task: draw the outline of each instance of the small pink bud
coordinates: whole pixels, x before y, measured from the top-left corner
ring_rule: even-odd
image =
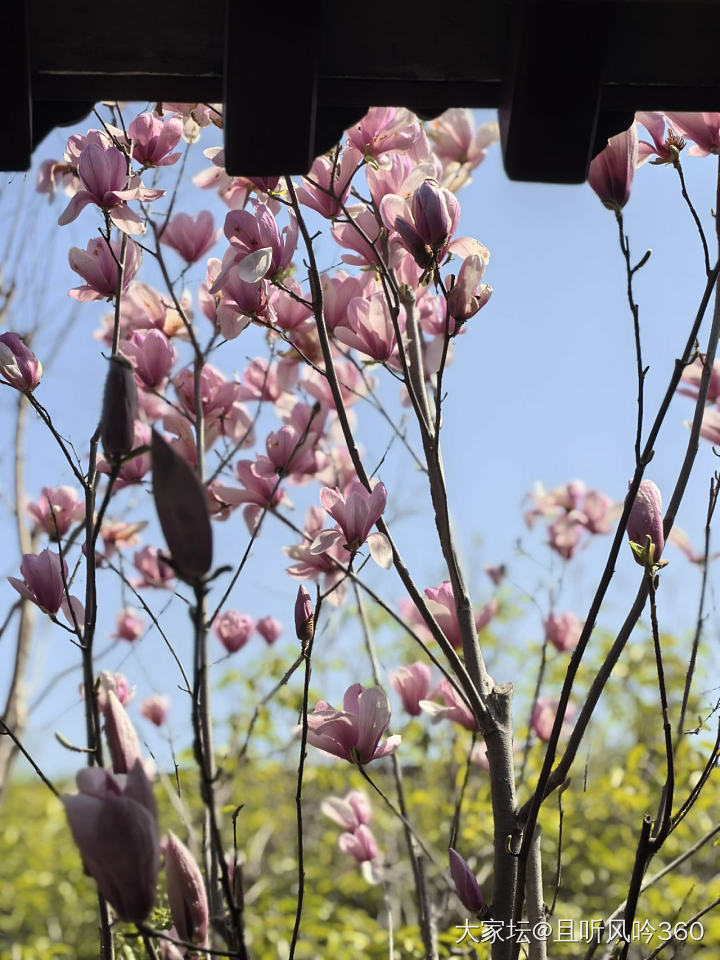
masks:
[[[314,624],[314,610],[310,595],[305,587],[301,585],[298,590],[295,606],[295,621],[296,635],[304,647],[311,642],[314,636],[315,625]]]
[[[421,662],[416,662],[410,665],[400,667],[390,678],[392,686],[400,696],[405,710],[412,716],[418,716],[423,712],[419,702],[427,699],[430,687],[431,671],[427,665]]]
[[[118,612],[116,619],[116,632],[112,635],[118,639],[122,639],[132,643],[142,634],[145,625],[143,620],[138,616],[136,611],[133,608],[127,607]]]
[[[155,694],[146,698],[140,702],[139,706],[142,716],[151,722],[156,726],[162,726],[166,721],[170,706],[170,698],[159,694]]]
[[[547,641],[560,651],[570,651],[575,648],[580,637],[584,624],[576,615],[570,612],[560,614],[550,614],[545,622],[545,634]]]
[[[266,616],[257,621],[256,628],[267,644],[271,645],[275,643],[281,634],[283,629],[282,624],[276,619],[270,616]]]
[[[171,914],[180,939],[200,945],[206,944],[209,919],[208,901],[201,873],[195,860],[188,848],[170,831],[164,847],[166,881],[168,898]]]
[[[236,611],[227,611],[215,619],[213,625],[214,632],[228,653],[235,653],[244,647],[248,642],[255,628],[255,622],[249,615],[240,613]]]

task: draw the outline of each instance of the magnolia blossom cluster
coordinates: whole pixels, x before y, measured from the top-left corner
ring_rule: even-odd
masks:
[[[595,490],[588,490],[582,482],[576,480],[548,492],[539,483],[529,496],[533,506],[525,514],[525,523],[532,528],[539,517],[548,521],[549,546],[565,560],[571,559],[587,543],[588,535],[607,534],[611,528],[611,522],[614,518],[613,502],[609,497]]]

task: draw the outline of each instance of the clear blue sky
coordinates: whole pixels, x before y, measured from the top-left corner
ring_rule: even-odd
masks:
[[[445,380],[444,454],[453,515],[477,605],[491,596],[482,564],[507,562],[513,582],[535,594],[543,574],[536,564],[516,557],[517,538],[544,562],[542,529],[529,535],[522,524],[523,497],[539,479],[549,488],[577,477],[620,501],[632,472],[636,390],[633,336],[615,220],[588,187],[512,183],[504,176],[498,144],[458,196],[463,210],[459,234],[478,237],[493,253],[486,278],[495,290],[490,304],[467,324],[467,334],[456,341],[454,361]],[[61,431],[83,451],[97,422],[105,367],[100,343],[92,338],[106,305],[73,303],[66,295],[77,279],[67,265],[67,249],[93,237],[98,221],[89,207],[70,227],[56,227],[64,196],[51,205],[34,193],[35,173],[3,176],[0,204],[5,225],[11,225],[19,195],[24,207],[10,246],[10,276],[17,279],[19,289],[3,327],[23,332],[37,323],[36,353],[44,360],[58,345],[37,396],[52,412]],[[651,419],[682,346],[705,281],[700,245],[671,168],[646,166],[638,171],[625,219],[635,260],[652,247],[652,258],[637,278],[645,363],[651,366],[646,381],[646,408]],[[387,486],[396,539],[421,587],[436,586],[445,576],[428,517],[428,500],[421,480],[394,446],[380,474]],[[278,648],[291,660],[295,651],[291,613],[297,585],[282,572],[287,564],[278,547],[294,541],[270,517],[229,605],[257,617],[272,613],[287,626]],[[82,708],[76,694],[79,673],[69,672],[34,710],[27,744],[49,772],[75,769],[77,758],[61,749],[51,736],[56,729],[72,740],[82,741]],[[178,679],[158,636],[152,635],[133,647],[118,642],[99,666],[123,670],[138,687],[136,701],[155,691],[173,695],[172,727],[177,743],[188,742],[187,702],[175,689]],[[0,490],[3,495],[0,612],[15,598],[4,577],[18,574],[15,539],[6,501],[12,497],[12,393],[0,391],[0,421],[6,441],[0,459]],[[686,445],[690,400],[675,399],[648,474],[668,495]],[[672,575],[665,573],[666,623],[671,630],[692,627],[699,579],[680,553],[668,547]],[[55,672],[77,666],[77,652],[58,628],[40,622],[30,670],[31,702]],[[28,494],[35,499],[43,485],[70,483],[70,475],[45,432],[34,423],[27,455]],[[593,575],[609,546],[609,538],[599,538],[574,562],[558,607],[584,615],[594,586]],[[699,547],[710,477],[718,462],[704,442],[679,520]],[[709,234],[715,194],[716,161],[683,157],[690,191]],[[601,621],[610,628],[619,625],[625,602],[636,590],[639,574],[628,553],[619,562],[616,584]],[[230,377],[264,348],[254,328],[219,352],[216,362]],[[247,540],[240,514],[217,528],[216,563],[231,563]],[[365,406],[357,406],[361,433],[373,465],[386,448],[389,433]],[[176,210],[212,209],[220,226],[226,210],[213,193],[189,187],[179,194]],[[111,579],[105,574],[97,647],[107,647],[119,601]],[[257,635],[229,664],[262,674],[266,649]],[[181,604],[176,602],[167,616],[182,656],[189,662],[190,632]],[[367,575],[387,599],[395,603],[404,593],[396,574],[373,570]],[[364,661],[358,675],[328,677],[324,689],[329,700],[338,700],[348,682],[370,680]],[[531,611],[526,622],[512,627],[512,643],[539,639],[538,616]],[[299,522],[307,504],[316,503],[316,485],[289,490]],[[134,712],[138,726],[164,766],[170,761],[166,745]],[[53,134],[36,152],[36,161],[61,155],[67,132]],[[208,165],[200,150],[219,141],[215,130],[192,151],[187,167],[193,172]],[[0,639],[0,696],[4,696],[11,651],[10,637]],[[357,637],[345,626],[332,641],[332,654],[349,652]],[[277,422],[270,413],[260,423],[258,453]],[[389,382],[381,392],[397,414],[397,385]],[[187,286],[195,294],[204,272],[199,267],[188,273]],[[506,680],[501,662],[489,665],[496,680]],[[157,609],[165,598],[150,590],[145,597]],[[218,698],[220,713],[232,702],[232,690]],[[713,597],[709,631],[718,629]],[[159,535],[149,533],[143,542],[161,546]],[[333,249],[321,241],[321,257]],[[213,640],[213,655],[223,653]]]

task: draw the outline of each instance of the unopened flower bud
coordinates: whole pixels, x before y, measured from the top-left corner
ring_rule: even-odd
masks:
[[[627,522],[627,533],[630,541],[638,546],[643,553],[649,535],[654,551],[650,562],[657,563],[664,549],[664,536],[662,516],[662,503],[660,491],[656,485],[650,480],[643,480],[640,484]],[[637,563],[644,564],[643,560],[635,549],[634,556]]]
[[[313,640],[315,628],[313,606],[310,595],[305,587],[301,585],[298,590],[295,606],[295,621],[296,635],[304,647]]]
[[[133,767],[136,761],[142,759],[139,741],[133,724],[125,709],[113,690],[108,690],[103,711],[105,722],[105,734],[112,761],[113,772],[117,774],[127,774]]]
[[[212,562],[212,531],[205,491],[193,469],[154,429],[151,446],[152,454],[153,493],[158,517],[178,576],[188,582],[198,582],[210,569]]]
[[[106,457],[110,461],[116,461],[128,454],[133,448],[137,407],[137,391],[130,362],[120,354],[109,357],[110,365],[105,383],[101,424],[101,440]]]
[[[474,914],[481,910],[484,905],[481,891],[474,874],[466,862],[454,849],[449,849],[450,870],[457,894],[464,907],[469,911]]]
[[[199,945],[206,944],[209,919],[208,901],[201,873],[191,851],[170,831],[164,847],[165,866],[168,900],[173,921],[180,939]]]
[[[42,375],[42,365],[34,354],[17,334],[9,332],[0,335],[0,377],[12,386],[23,392],[31,392],[39,385]]]

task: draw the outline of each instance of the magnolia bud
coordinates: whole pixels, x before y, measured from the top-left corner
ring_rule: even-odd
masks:
[[[301,585],[298,590],[295,606],[295,621],[296,635],[304,647],[313,640],[315,630],[313,605],[309,594],[305,587]]]
[[[105,383],[101,421],[101,440],[106,457],[111,461],[119,460],[133,449],[137,408],[137,392],[131,364],[127,359],[120,355],[114,355],[109,358],[110,365]]]
[[[627,533],[631,542],[636,544],[644,551],[648,535],[654,547],[652,563],[658,563],[664,548],[664,537],[662,515],[662,503],[660,491],[656,485],[650,480],[643,480],[640,485],[631,509],[627,525]],[[634,551],[636,562],[643,564],[641,557]]]
[[[137,734],[128,714],[113,690],[108,690],[103,713],[105,721],[105,734],[112,761],[113,772],[117,774],[127,774],[133,767],[136,761],[141,759],[141,751]]]
[[[178,576],[188,582],[198,582],[210,569],[212,562],[212,533],[205,491],[193,469],[154,429],[151,444],[152,456],[153,493],[157,514]]]
[[[450,870],[457,894],[464,907],[472,913],[476,913],[482,909],[484,904],[480,888],[474,874],[466,862],[454,849],[449,849]]]
[[[0,335],[0,376],[10,385],[23,392],[32,392],[40,382],[42,375],[42,365],[34,354],[17,334],[9,332]]]
[[[208,930],[209,914],[207,897],[201,873],[195,860],[188,848],[170,831],[164,847],[165,866],[168,900],[172,917],[180,939],[201,945],[205,944]]]

